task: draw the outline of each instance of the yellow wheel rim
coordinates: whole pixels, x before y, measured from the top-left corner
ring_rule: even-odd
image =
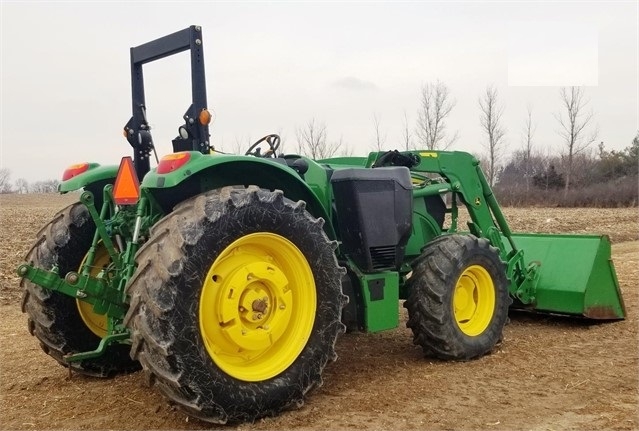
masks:
[[[455,288],[453,302],[455,319],[459,327],[463,333],[469,336],[479,336],[489,325],[493,315],[495,306],[495,287],[492,278],[488,272],[484,267],[477,265],[471,265],[463,272],[458,280]]]
[[[87,327],[98,337],[103,338],[107,335],[107,327],[108,323],[106,314],[98,314],[94,312],[93,305],[80,299],[76,299],[76,303],[81,318]],[[101,246],[96,251],[94,259],[94,264],[91,269],[90,275],[96,277],[110,262],[110,257],[105,247]],[[78,270],[80,271],[86,260],[86,254]]]
[[[199,309],[199,326],[206,348],[213,361],[225,372],[235,378],[245,381],[261,381],[274,377],[288,368],[300,354],[309,338],[314,324],[317,300],[314,280],[311,268],[303,253],[289,240],[279,235],[265,232],[246,235],[232,243],[219,255],[210,268],[202,287]]]

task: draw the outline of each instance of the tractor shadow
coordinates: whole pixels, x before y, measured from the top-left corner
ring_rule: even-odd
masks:
[[[527,324],[531,324],[543,326],[556,326],[563,327],[567,329],[589,328],[611,323],[619,322],[621,320],[615,319],[590,319],[585,317],[575,316],[570,316],[548,313],[541,313],[527,310],[511,309],[509,312],[510,323]]]

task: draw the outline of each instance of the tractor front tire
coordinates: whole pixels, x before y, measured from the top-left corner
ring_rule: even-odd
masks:
[[[508,308],[511,302],[509,295],[505,264],[501,260],[497,249],[489,244],[488,240],[470,235],[454,234],[437,238],[427,245],[412,266],[412,274],[408,281],[409,294],[404,304],[409,316],[407,325],[412,331],[414,344],[421,346],[426,355],[446,360],[469,360],[488,354],[502,338],[503,329],[508,319]]]
[[[104,317],[92,313],[92,306],[87,307],[73,298],[60,293],[44,289],[24,279],[21,284],[23,289],[22,311],[28,314],[28,330],[39,340],[42,350],[62,365],[82,374],[100,377],[108,377],[117,373],[140,370],[140,364],[129,357],[129,345],[115,344],[108,347],[106,353],[100,357],[69,363],[64,360],[65,355],[95,350],[98,346],[102,338],[89,328],[99,329],[92,323]],[[80,203],[75,203],[62,210],[38,233],[36,242],[26,257],[26,261],[38,268],[50,271],[55,265],[62,277],[70,271],[78,271],[92,243],[95,227],[85,206]]]
[[[164,395],[192,416],[208,422],[219,423],[251,421],[302,405],[305,393],[322,383],[321,374],[328,361],[337,359],[334,347],[337,337],[345,328],[340,321],[341,311],[346,299],[341,290],[342,270],[338,265],[334,251],[336,245],[329,241],[323,230],[323,221],[310,216],[302,202],[295,203],[284,197],[281,191],[272,192],[255,187],[227,188],[207,192],[185,201],[152,228],[151,238],[139,251],[136,257],[138,268],[127,289],[132,303],[125,320],[133,330],[132,356],[140,360],[150,383],[156,384]]]

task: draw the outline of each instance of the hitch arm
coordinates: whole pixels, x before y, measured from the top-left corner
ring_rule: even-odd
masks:
[[[17,268],[17,273],[21,278],[26,279],[48,290],[59,292],[71,297],[76,298],[104,309],[106,313],[110,316],[118,318],[123,318],[127,310],[119,300],[119,293],[109,288],[105,280],[100,278],[95,278],[72,272],[67,273],[65,277],[61,278],[56,267],[49,271],[44,270],[34,267],[29,264],[22,264]]]

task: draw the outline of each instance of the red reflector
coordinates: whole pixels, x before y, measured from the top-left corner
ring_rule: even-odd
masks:
[[[164,156],[159,162],[156,173],[161,174],[165,174],[176,170],[188,162],[190,158],[190,153],[186,152],[179,152]]]
[[[131,157],[123,157],[118,171],[113,190],[113,194],[114,200],[117,205],[131,205],[138,202],[140,194],[140,188],[139,183],[133,164]]]
[[[80,164],[75,164],[68,167],[65,170],[62,177],[62,181],[65,181],[70,179],[82,173],[87,171],[89,168],[89,163],[78,163]]]

